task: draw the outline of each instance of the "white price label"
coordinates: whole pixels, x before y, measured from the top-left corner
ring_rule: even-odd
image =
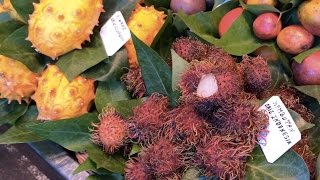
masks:
[[[268,114],[269,118],[268,134],[263,139],[259,139],[259,143],[265,155],[268,162],[273,163],[288,150],[301,139],[301,134],[298,128],[292,118],[287,109],[281,100],[278,96],[272,96],[267,102],[262,105],[259,109],[264,111]]]
[[[106,52],[108,56],[111,56],[117,52],[131,37],[130,31],[127,25],[121,12],[117,10],[114,14],[103,26],[100,31],[100,35],[102,39]]]

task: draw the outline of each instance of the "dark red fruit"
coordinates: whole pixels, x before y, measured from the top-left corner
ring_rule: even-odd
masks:
[[[128,73],[124,74],[121,78],[121,80],[125,85],[129,92],[130,91],[134,97],[139,98],[144,97],[146,93],[146,89],[143,78],[142,79],[141,68],[139,67],[137,68],[133,68],[129,69]]]
[[[320,51],[317,51],[305,58],[300,64],[294,61],[293,61],[292,65],[292,69],[294,77],[296,84],[301,85],[320,85]]]
[[[183,11],[185,13],[189,15],[194,14],[203,11],[207,10],[206,9],[206,0],[171,0],[170,4],[170,8],[175,12]]]

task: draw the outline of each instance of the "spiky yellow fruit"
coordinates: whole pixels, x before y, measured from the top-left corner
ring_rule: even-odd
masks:
[[[57,66],[53,65],[48,65],[47,69],[44,71],[38,81],[38,87],[35,93],[32,97],[36,102],[37,106],[39,112],[38,119],[43,120],[57,120],[77,117],[86,113],[90,107],[91,103],[95,96],[94,91],[94,80],[84,78],[78,75],[73,81],[69,82],[63,73],[59,70]]]
[[[36,50],[54,59],[74,49],[81,49],[81,44],[86,40],[90,41],[90,36],[95,25],[97,26],[100,13],[104,11],[103,8],[102,0],[73,0],[69,1],[61,0],[41,0],[39,4],[34,4],[34,11],[28,22],[29,24],[28,35],[27,40],[31,41]]]
[[[23,22],[25,22],[19,15],[12,5],[10,0],[4,0],[2,5],[1,3],[0,6],[0,13],[7,12],[9,13],[10,17],[11,17],[16,20]]]
[[[17,100],[20,104],[22,100],[28,102],[30,97],[34,93],[37,88],[37,75],[31,71],[22,63],[16,60],[0,55],[0,98],[7,98],[9,103],[13,100]]]
[[[144,7],[137,5],[129,19],[128,24],[129,29],[142,41],[149,46],[151,45],[155,37],[160,30],[163,25],[165,21],[166,20],[164,20],[166,16],[163,11],[158,11],[152,6],[148,7],[148,6]],[[125,45],[126,48],[128,52],[128,56],[130,65],[130,67],[136,67],[138,64],[136,52],[132,39],[130,39]]]

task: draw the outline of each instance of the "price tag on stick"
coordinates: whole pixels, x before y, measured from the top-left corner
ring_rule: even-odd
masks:
[[[100,35],[102,39],[107,55],[110,56],[114,55],[131,37],[130,31],[127,25],[121,12],[117,10],[114,14],[103,26],[100,31]]]
[[[259,143],[265,155],[268,162],[273,163],[288,150],[301,139],[301,134],[299,130],[287,109],[281,100],[278,96],[272,96],[269,100],[260,107],[259,110],[266,112],[269,118],[268,134],[264,138],[259,140]]]

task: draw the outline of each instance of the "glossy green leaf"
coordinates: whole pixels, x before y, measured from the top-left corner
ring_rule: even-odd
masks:
[[[123,85],[121,81],[113,80],[108,80],[110,81],[103,82],[99,82],[96,92],[95,104],[98,111],[101,112],[102,112],[103,108],[107,106],[109,104],[107,103],[118,101],[126,100],[130,99],[130,96],[126,89]]]
[[[271,80],[272,78],[271,87],[270,85],[269,90],[274,90],[278,89],[281,85],[286,84],[290,84],[292,83],[292,79],[290,79],[284,70],[284,69],[280,61],[269,61],[268,64],[269,69],[271,73]]]
[[[117,52],[117,53],[105,60],[99,63],[93,67],[84,72],[82,75],[86,77],[94,79],[100,81],[107,81],[113,78],[120,79],[120,78],[125,72],[128,67],[128,59],[126,50],[123,47],[122,49]]]
[[[87,146],[91,145],[89,128],[92,123],[98,122],[98,113],[88,113],[76,118],[74,118],[56,121],[50,121],[39,124],[33,125],[28,126],[28,129],[38,134],[42,137],[44,137],[52,141],[57,143],[67,149],[73,151],[84,151]]]
[[[181,73],[185,71],[189,65],[189,63],[178,55],[174,50],[171,50],[172,58],[172,88],[173,90],[177,90],[177,86],[180,79]]]
[[[18,104],[18,102],[14,101],[9,104],[8,105],[8,101],[5,99],[1,99],[0,102],[0,125],[3,124],[14,124],[16,120],[24,114],[25,114],[28,108],[28,105],[24,102],[21,103],[23,104]]]
[[[102,61],[108,57],[103,46],[101,38],[99,34],[95,34],[91,39],[91,43],[86,47],[85,47],[80,50],[74,50],[60,57],[57,63],[56,64],[59,68],[66,76],[69,81],[73,79],[78,75],[88,69],[92,67]]]
[[[299,5],[302,1],[303,0],[279,0],[279,2],[283,4],[282,9],[280,9],[284,12],[287,12],[293,9]]]
[[[297,153],[290,149],[283,155],[277,160],[273,163],[268,163],[260,147],[254,149],[252,155],[252,159],[250,156],[246,164],[246,168],[245,179],[262,179],[260,178],[271,180],[290,179],[294,179],[298,180],[303,179],[310,179],[310,174],[306,165],[304,161]]]
[[[294,88],[307,95],[315,98],[320,102],[320,85],[305,85],[303,86],[294,86]]]
[[[3,40],[4,40],[11,34],[18,29],[22,27],[22,24],[18,22],[11,20],[8,21],[0,22],[0,45]]]
[[[129,156],[135,155],[136,154],[140,152],[142,147],[138,144],[133,144],[131,151],[130,150]]]
[[[12,58],[21,62],[26,65],[29,69],[35,72],[38,72],[42,70],[44,65],[40,63],[39,59],[37,58],[38,54],[32,47],[31,49],[31,44],[30,42],[25,40],[27,36],[27,26],[23,26],[15,31],[2,41],[0,48],[0,54]]]
[[[122,180],[124,179],[123,176],[119,175],[120,174],[115,174],[103,175],[93,174],[95,175],[91,175],[85,179],[88,180]]]
[[[103,168],[115,173],[118,173],[123,174],[126,160],[119,154],[114,154],[110,155],[105,153],[102,149],[103,148],[96,145],[89,145],[91,146],[87,146],[86,151],[88,154],[91,160],[92,160],[95,162],[98,169]]]
[[[314,124],[307,122],[301,117],[301,115],[294,111],[290,109],[288,109],[289,112],[294,121],[298,128],[301,133],[302,131],[310,129],[315,126]]]
[[[10,0],[12,5],[18,14],[20,18],[22,18],[26,25],[29,18],[29,14],[32,14],[34,10],[33,2],[34,3],[39,3],[39,0]]]
[[[142,72],[142,76],[146,87],[147,93],[149,96],[153,93],[159,93],[165,95],[169,95],[172,91],[171,84],[172,86],[172,75],[171,71],[169,67],[163,59],[153,50],[145,44],[140,40],[132,33],[132,39],[134,43],[136,50],[139,63]]]
[[[89,158],[88,158],[74,170],[73,174],[75,174],[85,171],[95,171],[96,169],[96,164]]]
[[[154,5],[152,6],[158,7],[156,8],[163,7],[169,9],[170,7],[170,0],[144,0],[144,3],[149,6]]]
[[[0,13],[0,22],[4,22],[7,21],[12,20],[8,13]]]
[[[278,9],[273,6],[269,5],[262,5],[264,4],[258,5],[249,5],[245,4],[243,0],[241,0],[239,1],[242,7],[246,10],[247,10],[252,13],[256,15],[259,15],[263,13],[270,12],[281,13]]]
[[[121,11],[126,21],[130,17],[132,12],[136,5],[138,1],[139,0],[129,0],[131,1],[125,0],[106,0],[108,1],[104,1],[104,6],[105,12],[100,15],[99,22],[102,24],[100,25],[104,25],[111,16],[117,11]]]
[[[0,144],[5,144],[24,143],[33,142],[45,140],[45,137],[39,135],[34,133],[26,128],[26,126],[30,125],[39,124],[40,122],[37,118],[38,113],[36,108],[35,106],[31,106],[24,116],[20,117],[12,127],[4,133],[0,135]]]
[[[133,113],[132,109],[137,106],[141,104],[145,101],[145,98],[140,98],[142,99],[135,99],[120,101],[116,101],[108,103],[108,106],[113,107],[119,112],[122,116],[127,117],[131,116]]]

